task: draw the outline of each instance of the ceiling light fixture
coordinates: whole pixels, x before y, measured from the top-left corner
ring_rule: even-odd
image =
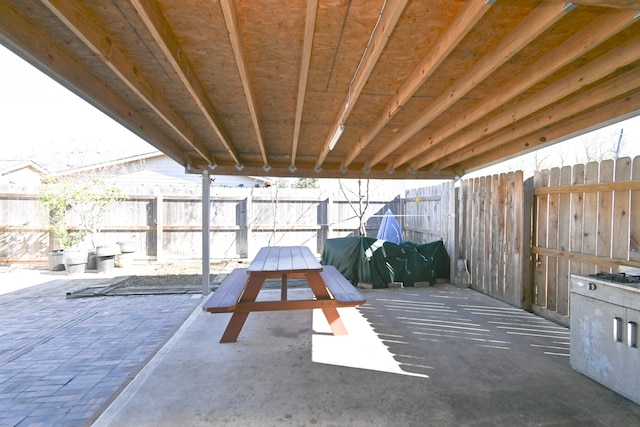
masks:
[[[271,170],[271,166],[267,164],[266,163],[263,167],[264,171],[267,172],[270,170]]]
[[[367,53],[373,41],[374,35],[382,19],[383,14],[388,0],[384,0],[384,2],[379,13],[377,20],[373,28],[366,46],[364,50],[359,63],[353,75],[348,88],[347,101],[340,117],[340,124],[331,138],[329,145],[329,151],[333,150],[336,144],[343,132],[345,127],[344,122],[351,106],[352,98],[352,91],[354,83],[363,64]]]
[[[292,165],[289,166],[289,169],[291,173],[294,173],[297,169],[297,167],[296,166],[292,164]]]
[[[240,171],[244,169],[244,165],[241,163],[240,163],[235,166],[238,171]]]
[[[208,167],[210,170],[214,170],[218,165],[215,163],[210,163],[208,166]]]
[[[341,123],[336,130],[330,141],[329,146],[329,150],[333,150],[338,140],[342,134],[344,130],[344,123]]]
[[[320,173],[322,171],[322,167],[318,166],[317,165],[314,169],[314,170],[316,173]]]

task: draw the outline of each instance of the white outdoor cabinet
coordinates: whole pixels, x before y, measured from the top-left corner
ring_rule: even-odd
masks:
[[[570,362],[572,367],[578,371],[635,402],[640,404],[640,350],[638,340],[638,325],[640,325],[640,284],[625,284],[606,281],[592,277],[573,275],[571,282],[571,301],[570,324],[571,343],[570,348]]]

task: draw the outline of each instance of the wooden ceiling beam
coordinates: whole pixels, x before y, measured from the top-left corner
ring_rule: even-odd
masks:
[[[498,150],[502,147],[513,143],[518,144],[519,140],[533,133],[544,134],[540,129],[545,129],[579,116],[583,112],[597,107],[640,88],[640,74],[637,69],[633,71],[614,78],[607,82],[542,111],[530,117],[479,141],[471,147],[452,154],[435,163],[433,170],[443,169],[458,164],[463,164],[470,159]],[[539,137],[541,144],[565,135],[556,135],[552,138],[546,135]],[[612,118],[604,116],[600,121],[590,123],[589,127]],[[604,106],[601,110],[608,111]]]
[[[339,163],[327,162],[326,167],[318,171],[314,170],[315,159],[310,163],[299,159],[297,169],[293,176],[286,165],[274,165],[269,171],[265,171],[260,165],[245,165],[245,167],[241,172],[242,176],[279,177],[314,178],[347,179],[371,179],[416,180],[427,179],[431,180],[436,179],[440,180],[453,179],[456,175],[455,171],[446,170],[440,171],[436,174],[429,170],[421,171],[414,173],[407,171],[400,170],[390,176],[385,170],[379,169],[372,170],[368,174],[360,169],[352,169],[343,172],[338,169]],[[219,165],[215,170],[215,174],[226,175],[239,175],[237,169],[230,165]],[[207,168],[205,164],[192,168],[192,173],[198,173]]]
[[[229,155],[237,165],[243,163],[229,140],[211,102],[197,77],[197,73],[193,70],[174,33],[162,12],[155,1],[147,0],[131,0],[131,2],[149,31],[187,90]]]
[[[561,18],[567,10],[565,4],[552,2],[543,2],[524,18],[521,23],[503,38],[495,48],[481,58],[462,76],[449,88],[444,91],[437,99],[433,101],[425,111],[410,124],[400,131],[395,138],[387,144],[365,163],[365,168],[370,169],[399,148],[422,129],[482,81],[513,56]]]
[[[295,171],[296,167],[295,165],[301,124],[307,84],[311,58],[318,4],[318,0],[307,0],[307,7],[304,38],[297,97],[295,118],[294,119],[294,133],[292,147],[290,171]]]
[[[269,165],[259,121],[256,103],[254,96],[247,65],[239,25],[238,15],[235,4],[233,0],[220,0],[220,4],[236,61],[248,106],[254,130],[263,161],[265,170],[269,169]]]
[[[396,169],[410,160],[426,152],[431,153],[422,157],[432,162],[436,160],[436,151],[433,151],[441,142],[485,116],[490,112],[501,106],[579,57],[629,26],[636,21],[637,15],[635,11],[623,10],[615,10],[604,14],[587,26],[583,28],[531,66],[524,72],[507,83],[496,91],[493,96],[482,101],[458,120],[433,131],[433,137],[421,144],[411,148],[393,161],[390,167]]]
[[[619,47],[604,54],[561,79],[556,81],[537,93],[519,103],[512,108],[462,134],[457,135],[452,139],[434,149],[412,163],[411,168],[418,169],[433,163],[435,159],[441,159],[467,147],[471,142],[479,140],[517,122],[541,109],[542,109],[614,72],[619,68],[640,59],[640,39],[628,41]],[[442,162],[438,162],[439,167],[443,166]]]
[[[204,159],[210,163],[215,163],[214,158],[184,120],[171,108],[169,103],[162,99],[158,94],[136,70],[136,68],[117,47],[110,36],[102,31],[99,25],[89,19],[90,14],[78,3],[59,0],[45,0],[41,2],[90,49],[142,100],[166,123],[170,126],[182,140],[190,146]]]
[[[443,33],[426,55],[376,118],[370,125],[366,133],[360,137],[358,141],[343,160],[341,165],[341,169],[347,168],[355,159],[370,143],[403,106],[424,83],[474,26],[491,6],[494,3],[486,0],[474,0],[465,3],[462,9],[448,26],[444,29]]]
[[[176,150],[174,141],[164,132],[148,121],[145,116],[129,105],[121,98],[114,94],[108,86],[76,60],[77,59],[29,24],[26,20],[3,2],[0,2],[0,39],[7,39],[4,43],[8,46],[12,46],[12,50],[19,50],[22,57],[44,73],[113,119],[126,127],[132,132],[148,142],[177,162],[184,165],[192,161],[185,153]],[[73,76],[73,81],[67,80],[66,76]],[[47,61],[43,62],[44,57]]]
[[[383,9],[376,25],[373,30],[360,62],[353,77],[349,86],[347,97],[340,110],[340,113],[330,129],[329,133],[317,160],[315,168],[316,170],[320,169],[330,150],[331,141],[338,130],[342,126],[357,102],[361,92],[364,87],[396,25],[408,1],[409,0],[388,0]]]
[[[547,128],[539,129],[525,137],[508,144],[465,161],[464,166],[467,172],[499,162],[564,140],[570,137],[574,137],[596,129],[611,123],[617,122],[626,118],[632,117],[640,112],[640,89],[636,89],[636,91],[612,102],[608,102],[602,107]]]
[[[607,7],[622,9],[631,9],[640,10],[640,1],[636,0],[577,0],[573,0],[570,2],[577,5]],[[558,1],[567,1],[565,0],[555,0]]]

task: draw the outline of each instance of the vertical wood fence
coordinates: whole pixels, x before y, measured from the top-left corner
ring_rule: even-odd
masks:
[[[320,254],[326,239],[358,234],[359,220],[346,200],[329,196],[318,190],[304,190],[252,188],[213,188],[211,194],[211,230],[210,237],[212,258],[252,258],[260,247],[272,245],[303,245]],[[121,189],[130,197],[109,208],[97,239],[98,244],[126,241],[135,241],[138,248],[137,260],[201,259],[202,214],[201,189],[199,185],[158,186],[126,186]],[[55,248],[55,243],[46,226],[46,213],[38,198],[39,188],[7,186],[0,188],[0,263],[34,263],[46,261],[48,251]],[[391,200],[369,200],[369,207],[364,215],[365,229],[368,236],[375,237],[384,213],[388,208],[397,213],[403,209],[402,198]],[[70,229],[77,226],[73,218],[69,218]]]
[[[461,181],[459,191],[459,257],[466,259],[470,274],[472,288],[518,307],[527,309],[531,303],[530,280],[530,205],[527,194],[532,183],[523,179],[523,172],[519,172],[490,176]]]
[[[615,161],[609,160],[540,171],[535,174],[534,204],[536,217],[533,241],[534,267],[534,292],[533,311],[567,325],[570,309],[570,274],[591,274],[599,272],[618,272],[621,266],[640,268],[640,156],[634,159],[622,158]]]
[[[405,239],[417,243],[425,243],[442,240],[452,260],[457,259],[456,234],[456,191],[453,182],[447,182],[439,185],[408,190],[403,201],[402,225]]]
[[[389,209],[397,216],[408,241],[424,243],[442,239],[452,259],[453,270],[459,257],[467,260],[473,289],[564,324],[568,323],[570,300],[569,278],[572,273],[590,274],[601,271],[616,272],[622,267],[640,268],[640,157],[538,171],[533,178],[525,180],[522,171],[459,181],[457,189],[450,183],[413,190],[392,200],[370,200],[365,219],[367,236],[375,237],[384,213]],[[329,196],[317,190],[214,188],[211,194],[211,258],[251,258],[260,247],[271,245],[305,245],[317,253],[321,252],[326,239],[358,234],[359,220],[345,199]],[[138,259],[201,259],[201,189],[198,185],[161,188],[145,186],[122,188],[130,198],[118,204],[108,212],[98,241],[106,243],[134,239],[139,247]],[[12,186],[0,188],[0,262],[42,262],[53,244],[45,225],[45,213],[38,199],[38,189]]]

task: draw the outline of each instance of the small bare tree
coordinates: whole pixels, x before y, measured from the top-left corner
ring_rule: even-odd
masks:
[[[351,190],[346,187],[341,180],[338,180],[339,186],[345,198],[359,221],[359,225],[358,232],[360,237],[366,236],[365,220],[364,220],[369,204],[369,180],[367,179],[365,184],[365,188],[363,190],[363,184],[361,179],[357,179],[357,192]],[[357,200],[357,205],[352,202],[352,197]],[[351,197],[346,193],[349,192]]]

